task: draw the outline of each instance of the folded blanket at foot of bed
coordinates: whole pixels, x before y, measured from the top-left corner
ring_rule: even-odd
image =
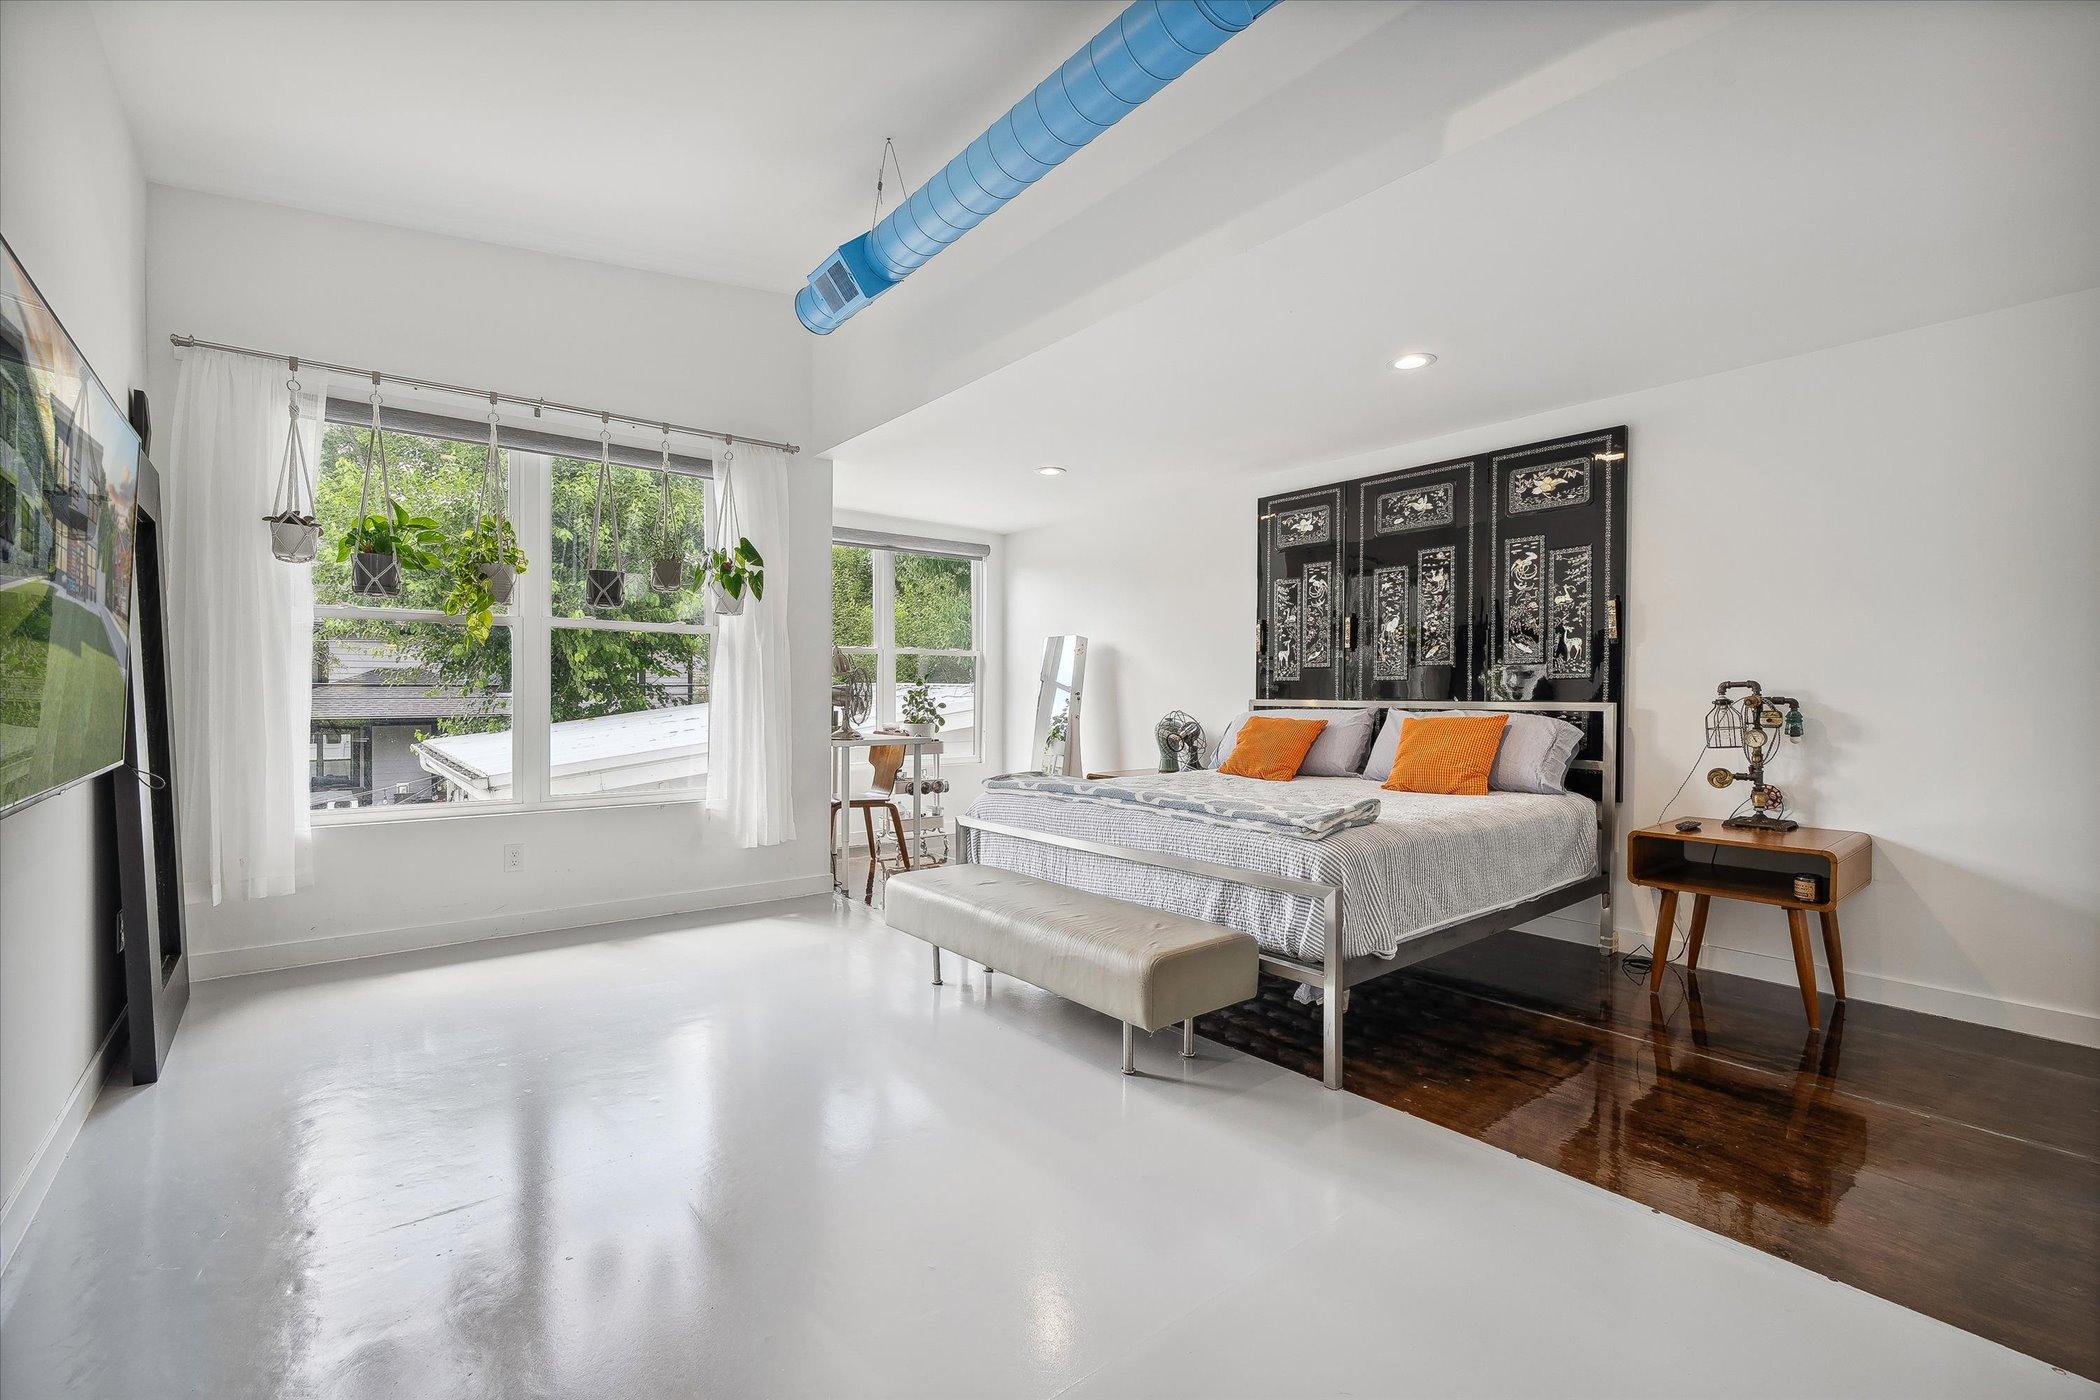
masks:
[[[1291,785],[1230,776],[1210,771],[1194,771],[1106,780],[1087,780],[1044,774],[1005,775],[986,780],[984,789],[1053,795],[1080,802],[1166,811],[1219,826],[1320,840],[1340,831],[1370,825],[1378,819],[1381,808],[1376,797],[1338,804],[1331,797],[1291,791]]]

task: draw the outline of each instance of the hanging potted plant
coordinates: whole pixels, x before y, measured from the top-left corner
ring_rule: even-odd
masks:
[[[764,560],[750,540],[736,532],[739,522],[734,497],[733,474],[727,469],[733,457],[733,442],[727,442],[721,459],[723,486],[719,522],[715,537],[719,541],[735,540],[734,546],[723,544],[703,551],[694,582],[708,593],[712,610],[719,615],[734,616],[742,612],[746,597],[762,600],[764,591]]]
[[[496,396],[492,393],[488,443],[472,524],[448,548],[445,560],[449,587],[442,605],[445,610],[465,619],[471,640],[485,641],[493,622],[494,607],[509,604],[517,574],[527,570],[527,558],[517,544],[515,529],[504,508],[504,487],[495,408]]]
[[[432,518],[412,514],[393,496],[381,425],[379,396],[376,391],[372,396],[371,442],[367,452],[357,517],[337,549],[337,559],[352,562],[352,591],[361,596],[396,596],[401,590],[401,565],[424,571],[439,568],[444,541],[441,525]],[[381,491],[377,510],[370,509],[370,486],[375,461],[379,471]]]
[[[314,513],[314,486],[301,435],[298,399],[299,382],[295,377],[288,380],[290,425],[272,514],[263,518],[270,531],[273,557],[283,562],[310,563],[316,557],[321,531]],[[290,361],[295,375],[297,362]]]
[[[683,538],[676,526],[671,496],[669,441],[667,431],[661,446],[660,489],[657,517],[653,534],[651,577],[652,588],[660,592],[676,592],[684,586],[687,567]]]
[[[359,516],[337,548],[336,559],[352,563],[352,591],[362,596],[395,596],[401,591],[401,566],[427,572],[441,567],[442,528],[435,519],[410,514],[400,502],[388,499],[376,510]]]
[[[945,718],[932,697],[929,685],[923,680],[908,687],[903,694],[901,708],[902,718],[906,732],[921,737],[931,737],[945,726]]]
[[[475,521],[448,549],[445,560],[448,588],[440,606],[447,612],[464,619],[469,637],[475,644],[486,640],[492,627],[495,607],[509,603],[516,574],[527,570],[528,560],[517,544],[514,527],[506,517],[494,516]]]
[[[625,604],[625,573],[619,522],[618,496],[612,485],[609,456],[609,418],[601,415],[601,449],[598,480],[594,497],[592,529],[586,573],[585,607],[595,610],[617,610]],[[603,528],[609,522],[614,549],[612,567],[600,567],[600,548]]]

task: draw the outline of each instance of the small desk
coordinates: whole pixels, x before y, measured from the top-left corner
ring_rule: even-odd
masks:
[[[1837,906],[1842,899],[1871,881],[1872,837],[1860,832],[1802,827],[1790,832],[1729,828],[1709,817],[1693,832],[1678,832],[1673,822],[1662,822],[1628,834],[1627,877],[1632,884],[1662,891],[1654,939],[1651,990],[1659,990],[1667,961],[1679,894],[1694,895],[1686,965],[1696,969],[1711,898],[1720,897],[1784,908],[1808,1024],[1820,1030],[1821,1022],[1806,914],[1817,912],[1835,999],[1846,1000]],[[1792,888],[1795,875],[1814,875],[1821,883],[1822,899],[1801,899]],[[1694,854],[1697,847],[1711,847],[1716,858],[1726,852],[1756,853],[1741,864],[1722,864]]]
[[[903,746],[909,751],[912,775],[911,812],[913,821],[912,834],[922,857],[926,854],[924,840],[918,824],[922,816],[923,755],[943,752],[942,741],[935,737],[871,732],[848,738],[832,735],[832,795],[839,808],[834,822],[827,822],[834,893],[848,893],[840,873],[841,856],[850,846],[850,808],[848,804],[853,750],[884,746]]]

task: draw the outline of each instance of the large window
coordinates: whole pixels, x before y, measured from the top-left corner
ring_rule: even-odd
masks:
[[[946,554],[836,542],[833,547],[833,640],[851,667],[871,684],[875,696],[873,723],[890,724],[902,721],[908,692],[921,685],[945,721],[940,733],[948,757],[971,761],[980,756],[981,697],[980,567],[975,559]]]
[[[678,798],[703,791],[707,769],[711,626],[690,571],[700,547],[710,482],[698,473],[654,470],[615,464],[610,473],[620,521],[615,539],[607,510],[598,566],[624,569],[626,602],[614,610],[588,610],[584,601],[598,473],[596,460],[505,450],[502,455],[514,523],[530,563],[485,641],[474,642],[461,620],[441,611],[445,585],[436,576],[405,570],[397,598],[365,598],[351,592],[349,564],[317,561],[309,788],[313,808],[340,811],[456,804],[532,806]],[[387,429],[383,435],[398,499],[452,531],[466,529],[486,459],[485,445]],[[356,515],[370,429],[332,423],[324,430],[316,492],[325,541],[341,539]],[[681,588],[653,589],[650,564],[668,539],[688,563]]]

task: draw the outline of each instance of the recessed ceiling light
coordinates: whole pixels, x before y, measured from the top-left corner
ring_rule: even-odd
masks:
[[[1038,474],[1047,477],[1053,477],[1065,475],[1067,469],[1060,465],[1046,464],[1036,469]]]
[[[1435,362],[1437,358],[1436,354],[1420,351],[1404,353],[1391,364],[1393,368],[1399,370],[1411,370],[1423,368]]]

